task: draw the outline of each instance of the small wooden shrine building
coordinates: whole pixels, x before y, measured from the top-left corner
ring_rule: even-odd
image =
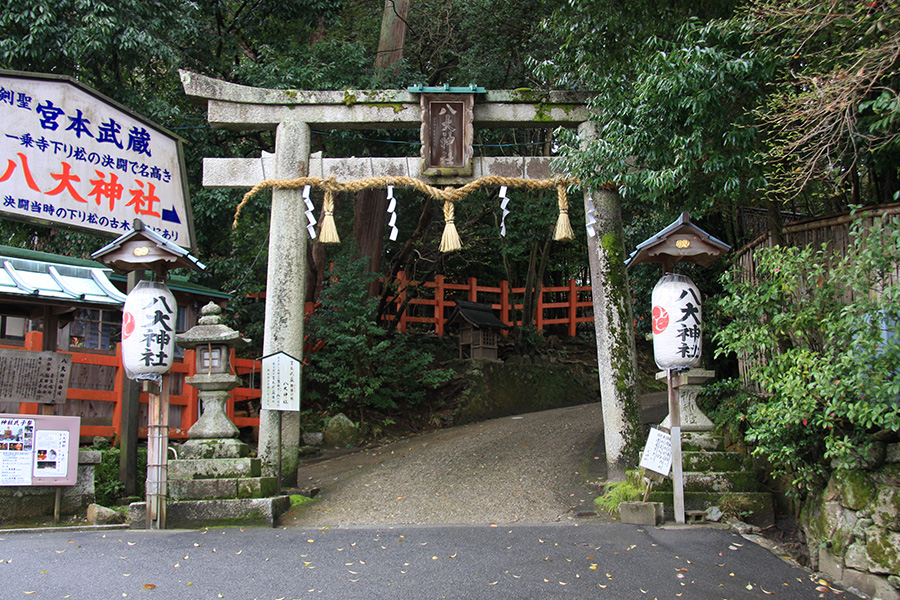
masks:
[[[456,300],[456,307],[446,322],[446,326],[459,325],[459,359],[498,360],[498,344],[501,331],[511,328],[503,323],[494,313],[490,304]]]

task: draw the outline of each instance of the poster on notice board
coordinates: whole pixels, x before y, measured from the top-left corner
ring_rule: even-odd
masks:
[[[0,414],[0,486],[43,486],[72,485],[76,484],[78,442],[81,417]]]

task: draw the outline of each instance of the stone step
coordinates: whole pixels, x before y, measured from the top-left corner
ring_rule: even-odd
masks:
[[[745,492],[723,493],[695,492],[684,492],[685,511],[703,511],[713,506],[717,506],[726,516],[737,517],[746,522],[761,527],[767,527],[774,524],[774,505],[772,495],[767,492]],[[674,510],[673,491],[659,491],[654,489],[650,494],[649,501],[654,502],[663,502],[665,510],[666,517],[669,521],[674,519]]]
[[[736,492],[755,492],[759,490],[759,484],[755,473],[751,471],[742,471],[738,472],[683,472],[684,491],[717,493]],[[658,489],[662,491],[668,491],[672,490],[673,483],[671,478],[666,478],[663,482],[654,485],[654,489]]]
[[[735,452],[707,451],[702,451],[698,452],[683,452],[682,456],[683,472],[727,472],[732,471],[736,472],[744,470],[743,460],[740,454]]]
[[[754,471],[710,472],[699,472],[683,471],[684,491],[719,493],[734,492],[754,492],[759,491],[759,484]],[[646,485],[642,478],[642,470],[628,471],[627,478],[632,485],[640,489],[645,489]],[[671,474],[662,481],[654,484],[654,490],[670,491],[674,488]]]
[[[682,452],[707,451],[724,451],[724,438],[720,436],[715,435],[710,432],[686,432],[682,431],[681,437],[682,443]]]
[[[263,498],[274,495],[277,491],[277,479],[273,477],[249,477],[241,478],[198,479],[192,480],[168,480],[168,496],[175,501],[186,500],[226,499],[241,498]]]
[[[257,458],[220,458],[216,459],[184,459],[172,460],[168,462],[168,480],[174,480],[214,479],[227,478],[257,477],[261,476],[261,460]]]
[[[277,527],[280,516],[290,508],[290,499],[287,495],[275,497],[187,501],[178,501],[166,502],[166,527],[171,528],[191,528],[221,526],[264,526]],[[129,505],[129,521],[131,529],[144,529],[146,522],[146,504],[142,502]]]

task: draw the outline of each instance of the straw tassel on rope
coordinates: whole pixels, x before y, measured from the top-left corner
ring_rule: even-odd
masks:
[[[330,189],[326,189],[323,206],[325,214],[323,220],[319,238],[320,242],[327,244],[336,244],[341,242],[337,231],[333,215],[334,205],[334,194]]]
[[[447,253],[459,250],[463,247],[454,222],[454,216],[455,210],[453,201],[445,200],[443,207],[445,222],[445,226],[441,241],[440,252]]]
[[[574,237],[574,232],[571,226],[570,219],[568,213],[568,204],[565,186],[561,184],[557,186],[558,194],[559,215],[554,236],[554,240],[559,241],[571,241]]]

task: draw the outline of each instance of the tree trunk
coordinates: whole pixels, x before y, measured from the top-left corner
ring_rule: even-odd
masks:
[[[357,199],[354,209],[354,218],[353,237],[358,247],[361,256],[365,256],[369,258],[368,272],[378,273],[381,268],[385,222],[386,220],[387,198],[385,189],[367,189],[358,192]],[[370,296],[377,295],[379,288],[379,284],[376,280],[370,284],[368,292]]]
[[[386,68],[396,64],[403,58],[403,51],[409,7],[409,0],[385,0],[378,48],[375,63],[375,68]]]

